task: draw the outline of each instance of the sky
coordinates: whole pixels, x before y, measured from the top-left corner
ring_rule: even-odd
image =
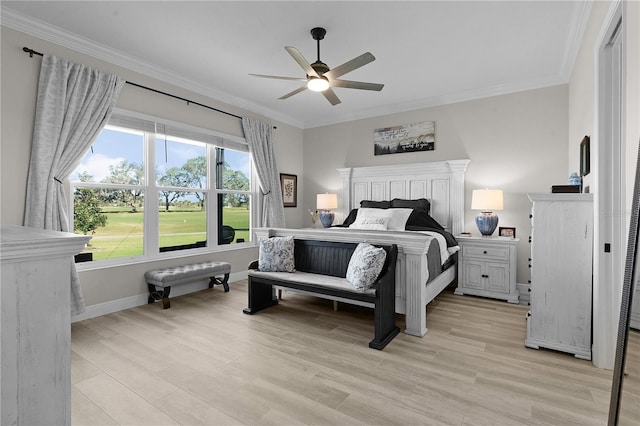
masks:
[[[78,174],[87,170],[93,177],[93,182],[99,182],[110,174],[109,167],[117,165],[124,160],[130,163],[142,164],[144,152],[143,137],[142,132],[124,131],[107,126],[101,133],[70,177],[72,181],[78,181]],[[156,168],[160,173],[172,167],[180,167],[189,159],[206,155],[206,146],[202,143],[186,143],[186,140],[177,138],[166,138],[166,144],[164,135],[156,139]],[[227,149],[225,153],[225,160],[232,169],[241,171],[250,179],[250,163],[248,154]]]

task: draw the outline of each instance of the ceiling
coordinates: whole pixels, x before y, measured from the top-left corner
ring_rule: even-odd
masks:
[[[2,0],[2,24],[214,98],[301,128],[306,128],[559,84],[568,82],[589,10],[589,3],[580,1],[256,1],[6,1]],[[295,46],[310,63],[316,60],[316,45],[309,30],[317,25],[326,28],[327,34],[321,45],[321,60],[332,68],[368,51],[376,57],[375,61],[340,78],[385,84],[381,92],[334,88],[342,103],[334,107],[320,94],[308,90],[282,101],[277,98],[301,86],[299,82],[256,78],[249,73],[304,77],[302,69],[285,50],[283,46]]]

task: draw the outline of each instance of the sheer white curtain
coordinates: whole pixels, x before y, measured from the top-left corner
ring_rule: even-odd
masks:
[[[245,138],[249,146],[249,150],[252,155],[258,177],[260,181],[260,186],[263,197],[262,212],[262,221],[261,225],[267,227],[285,227],[285,220],[283,202],[280,184],[280,180],[276,162],[272,138],[272,126],[254,119],[248,118],[243,118],[242,122]]]
[[[27,185],[27,194],[24,222],[25,226],[69,232],[68,205],[64,182],[73,171],[108,120],[125,81],[117,76],[101,72],[79,64],[74,64],[53,56],[44,55],[42,62],[39,80],[33,138]],[[74,262],[70,259],[72,264],[71,281],[71,314],[75,315],[84,311],[84,303]]]

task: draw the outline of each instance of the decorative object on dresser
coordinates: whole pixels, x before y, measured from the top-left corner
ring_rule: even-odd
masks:
[[[531,264],[530,310],[527,316],[527,332],[525,346],[536,349],[542,347],[572,353],[578,358],[591,360],[592,271],[593,211],[593,194],[528,194],[533,204],[532,211]]]
[[[499,231],[498,235],[501,237],[511,238],[515,238],[516,236],[516,228],[514,227],[499,227]]]
[[[578,186],[580,189],[582,185],[582,180],[581,176],[579,176],[577,172],[574,172],[570,175],[568,183],[570,185]],[[577,192],[581,192],[580,190]]]
[[[551,188],[551,193],[580,193],[580,186],[574,185],[553,185]]]
[[[458,295],[467,294],[505,300],[511,303],[519,303],[519,294],[516,287],[517,263],[517,244],[519,239],[513,238],[507,239],[503,238],[471,237],[456,236],[460,249],[458,263],[458,286],[454,293]]]
[[[503,190],[498,190],[482,189],[480,190],[473,190],[471,208],[473,210],[480,210],[481,212],[477,215],[475,220],[480,232],[483,236],[491,236],[495,230],[498,224],[498,216],[492,211],[503,210]]]
[[[330,194],[326,193],[324,194],[317,194],[317,209],[320,210],[319,218],[323,226],[326,228],[330,227],[333,223],[335,215],[332,210],[338,208],[337,198],[337,194]]]

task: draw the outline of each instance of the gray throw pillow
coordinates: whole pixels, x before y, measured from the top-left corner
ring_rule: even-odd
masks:
[[[375,247],[367,243],[359,243],[351,257],[346,274],[346,280],[354,287],[359,290],[364,291],[371,287],[374,284],[382,269],[386,258],[386,253],[383,248]]]
[[[294,247],[294,236],[288,236],[286,237],[271,237],[260,241],[259,249],[258,270],[266,272],[295,272]]]

